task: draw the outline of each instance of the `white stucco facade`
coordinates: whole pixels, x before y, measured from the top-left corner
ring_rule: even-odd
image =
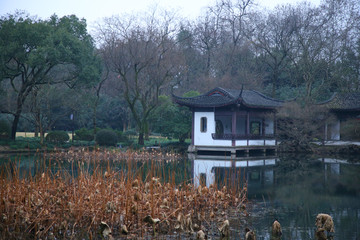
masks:
[[[260,136],[259,139],[249,139],[235,140],[233,146],[233,141],[230,139],[222,140],[224,139],[214,139],[212,135],[216,132],[216,120],[222,122],[223,130],[225,134],[232,134],[232,126],[231,117],[225,116],[215,116],[215,113],[211,111],[207,112],[198,112],[194,112],[194,146],[224,147],[249,146],[276,146],[276,141],[273,139],[262,139]],[[261,133],[264,131],[265,135],[274,134],[274,120],[270,118],[263,119],[258,117],[251,117],[249,121],[256,121],[260,123],[259,132]],[[246,122],[244,118],[237,118],[236,123],[236,133],[245,135],[246,131]],[[202,127],[204,119],[206,119],[206,129]]]
[[[215,133],[215,116],[214,112],[195,112],[194,115],[194,145],[197,146],[231,146],[232,144],[231,140],[214,140],[212,137],[212,133]],[[202,132],[200,128],[201,128],[201,118],[204,118],[202,117],[206,118],[207,124],[206,131]]]

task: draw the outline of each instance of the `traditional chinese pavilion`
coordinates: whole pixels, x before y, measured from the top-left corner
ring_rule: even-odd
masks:
[[[189,98],[185,98],[173,96],[174,101],[180,105],[189,107],[192,111],[193,115],[192,122],[192,142],[189,148],[189,152],[206,152],[210,151],[229,152],[232,154],[243,153],[248,153],[253,150],[262,152],[275,151],[277,146],[276,133],[276,112],[283,104],[283,102],[264,95],[259,92],[251,90],[241,90],[227,89],[218,87],[202,95]]]
[[[324,106],[328,109],[330,113],[334,114],[336,116],[336,120],[331,123],[325,122],[325,133],[324,140],[326,141],[341,140],[341,123],[349,119],[356,119],[360,120],[360,92],[354,92],[350,93],[334,93],[332,97],[325,101],[318,104]]]

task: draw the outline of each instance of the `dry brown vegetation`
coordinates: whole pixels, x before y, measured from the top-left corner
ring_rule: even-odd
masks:
[[[154,163],[143,181],[140,172],[131,173],[131,163],[137,159],[145,159],[147,155],[153,162],[160,157],[155,153],[135,153],[131,152],[121,153],[117,154],[127,154],[128,170],[115,172],[108,165],[107,169],[95,168],[91,175],[83,166],[82,161],[74,161],[78,166],[80,170],[77,177],[73,177],[68,173],[60,171],[53,173],[49,170],[44,171],[32,177],[21,178],[18,169],[3,168],[0,178],[0,239],[76,239],[118,238],[136,239],[143,238],[156,234],[168,235],[192,233],[201,229],[207,234],[211,225],[218,225],[226,219],[226,212],[232,210],[242,211],[246,203],[246,188],[237,189],[230,186],[214,187],[201,187],[196,188],[189,182],[184,181],[180,186],[175,184],[174,173],[170,173],[169,179],[162,179],[158,177],[160,171]],[[110,152],[95,152],[81,151],[77,152],[62,153],[68,156],[76,155],[78,159],[92,159],[109,157]],[[171,159],[169,154],[167,160]]]
[[[172,162],[177,161],[181,154],[173,153],[164,153],[160,151],[147,151],[143,149],[139,151],[128,150],[126,151],[120,151],[116,149],[109,150],[103,149],[98,148],[92,151],[87,148],[79,148],[77,149],[73,148],[69,150],[63,150],[50,153],[47,153],[47,156],[56,161],[81,162],[107,162],[110,158],[112,162],[123,161],[128,161],[130,165],[133,162],[145,162],[149,161],[156,162]]]

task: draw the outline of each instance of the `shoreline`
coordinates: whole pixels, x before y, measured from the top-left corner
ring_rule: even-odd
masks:
[[[278,151],[279,154],[284,153],[296,153],[319,154],[360,154],[360,141],[328,141],[324,144],[323,142],[316,142],[310,143],[312,151],[299,151],[299,148],[292,148],[290,144],[284,147],[279,146]],[[91,150],[95,147],[88,147],[90,146],[83,147],[75,146],[77,147],[61,148],[48,149],[46,148],[42,149],[36,148],[38,149],[12,149],[8,146],[0,145],[0,154],[28,154],[62,151],[75,150],[87,148]],[[158,149],[168,151],[173,151],[174,149],[180,150],[186,152],[185,148],[183,146],[179,147],[174,147],[170,148],[166,147],[160,148]],[[145,147],[144,145],[144,149],[148,150],[153,148]],[[100,149],[107,149],[103,147],[100,147]]]

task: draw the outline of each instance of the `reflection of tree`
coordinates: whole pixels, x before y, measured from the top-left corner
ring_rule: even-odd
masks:
[[[360,203],[357,196],[360,192],[360,187],[358,187],[360,166],[341,164],[340,169],[340,176],[331,171],[331,164],[320,161],[318,156],[306,155],[294,155],[282,154],[275,170],[275,184],[268,195],[270,197],[271,209],[267,206],[268,213],[264,214],[263,218],[256,220],[264,224],[265,221],[271,221],[274,217],[279,218],[284,228],[297,229],[296,234],[296,239],[309,239],[308,231],[313,232],[315,216],[322,211],[331,214],[338,225],[335,226],[336,229],[343,229],[343,232],[336,232],[338,239],[353,239],[354,232],[351,232],[358,227],[356,221],[359,217],[354,209],[360,209]],[[291,233],[284,231],[284,238],[289,239],[294,238],[294,232]],[[342,192],[337,191],[340,183]]]
[[[314,156],[302,154],[280,154],[280,160],[276,168],[276,172],[277,182],[281,183],[281,182],[285,181],[290,184],[294,184],[303,181],[306,177],[307,179],[309,174],[313,174],[314,169],[319,168],[321,163],[321,162],[315,160],[318,159]]]
[[[348,165],[349,164],[327,163],[320,161],[318,156],[305,155],[301,156],[288,155],[286,156],[282,156],[276,168],[275,180],[276,184],[275,193],[277,198],[282,198],[285,202],[292,203],[308,203],[317,207],[321,207],[328,202],[333,200],[340,196],[355,196],[360,193],[360,188],[357,183],[360,181],[360,176],[357,174],[360,170],[360,166]],[[340,172],[335,172],[331,170],[332,165],[338,165]]]

